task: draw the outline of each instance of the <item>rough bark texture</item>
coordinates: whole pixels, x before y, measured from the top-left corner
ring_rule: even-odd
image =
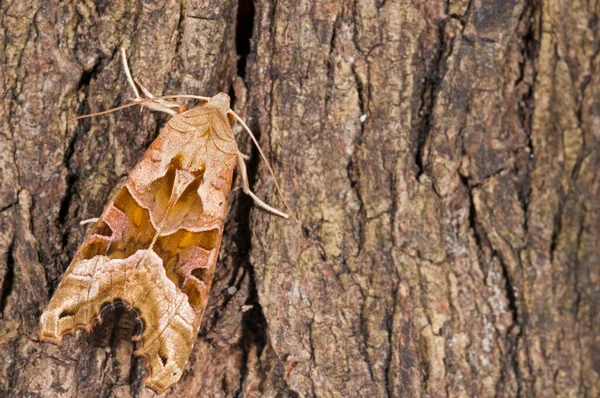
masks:
[[[126,47],[133,72],[154,94],[230,92],[236,108],[258,135],[303,227],[257,210],[239,190],[234,193],[212,297],[186,373],[165,396],[367,396],[596,397],[600,395],[600,58],[600,2],[596,0],[386,0],[279,0],[79,1],[1,0],[0,5],[0,94],[2,98],[0,137],[0,397],[143,397],[155,395],[143,387],[144,365],[132,356],[133,315],[119,309],[91,334],[67,338],[61,347],[39,342],[39,316],[87,230],[78,221],[99,215],[108,197],[156,135],[166,117],[134,108],[68,125],[67,120],[76,115],[107,109],[131,99],[117,50]],[[281,208],[265,168],[254,152],[250,170],[258,195]],[[244,134],[239,133],[241,147],[251,151]]]

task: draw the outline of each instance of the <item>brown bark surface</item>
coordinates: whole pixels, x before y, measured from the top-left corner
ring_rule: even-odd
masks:
[[[186,373],[165,396],[182,397],[209,396],[427,397],[450,396],[596,397],[600,395],[600,18],[599,0],[382,0],[296,0],[43,1],[0,0],[0,174],[0,397],[150,397],[155,393],[143,387],[144,365],[133,355],[134,315],[118,308],[89,335],[82,331],[59,346],[39,342],[39,317],[87,230],[78,222],[99,215],[107,199],[154,138],[167,117],[134,108],[72,124],[66,122],[76,115],[108,109],[133,99],[120,63],[119,47],[127,48],[133,73],[155,94],[186,93],[211,96],[221,90],[233,96],[234,107],[257,133],[302,227],[257,210],[240,190],[233,193],[212,296]],[[240,148],[253,155],[249,168],[254,189],[267,202],[282,207],[266,169],[239,129]]]

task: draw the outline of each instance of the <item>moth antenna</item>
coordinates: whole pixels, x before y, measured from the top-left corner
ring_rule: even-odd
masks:
[[[202,100],[206,101],[210,100],[210,97],[206,97],[190,95],[170,95],[166,96],[154,97],[150,99],[145,99],[141,98],[137,99],[130,103],[104,111],[86,115],[79,116],[68,120],[70,122],[91,117],[103,115],[107,114],[130,107],[138,105],[143,106],[145,105],[149,107],[149,105],[153,104],[162,105],[159,101],[164,99],[183,98],[188,98]],[[152,110],[162,111],[168,113],[172,115],[177,113],[161,109],[154,109]],[[166,105],[163,107],[168,108]]]
[[[208,101],[212,98],[208,97],[194,95],[180,94],[178,95],[169,95],[157,97],[152,98],[155,99],[167,99],[182,98],[195,99],[203,101]]]
[[[260,155],[264,161],[267,167],[269,172],[273,178],[275,186],[279,197],[283,200],[284,205],[298,225],[300,225],[300,223],[294,212],[288,204],[282,193],[282,191],[276,178],[273,170],[257,140],[247,125],[242,119],[239,115],[237,115],[234,111],[230,109],[227,114],[230,114],[241,124],[248,133],[258,150]]]
[[[71,122],[86,118],[88,118],[101,115],[109,114],[120,110],[134,106],[141,105],[145,102],[150,102],[148,101],[141,100],[139,101],[133,102],[117,107],[105,111],[84,115],[78,116],[74,118],[69,119],[68,123],[69,122]]]

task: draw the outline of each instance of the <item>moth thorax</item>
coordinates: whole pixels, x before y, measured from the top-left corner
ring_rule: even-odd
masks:
[[[227,94],[223,93],[218,93],[218,94],[212,97],[209,101],[207,105],[208,106],[218,109],[223,115],[226,115],[228,110],[230,109],[230,98]]]

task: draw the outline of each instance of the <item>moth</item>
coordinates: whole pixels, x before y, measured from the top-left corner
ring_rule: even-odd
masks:
[[[145,384],[160,394],[179,380],[192,350],[208,298],[221,242],[234,170],[237,166],[241,176],[243,191],[252,197],[257,205],[275,214],[287,218],[286,214],[267,205],[250,191],[243,154],[238,149],[232,129],[233,120],[238,120],[257,142],[242,119],[231,110],[229,97],[223,92],[212,97],[186,96],[155,97],[137,81],[131,78],[124,50],[122,50],[123,63],[128,82],[133,88],[136,98],[134,102],[110,111],[138,104],[173,115],[109,202],[75,255],[41,318],[41,340],[60,344],[65,336],[82,329],[90,331],[95,323],[100,323],[103,308],[117,301],[136,311],[142,324],[142,333],[133,337],[136,344],[134,355],[144,357],[147,373]],[[168,100],[175,97],[195,98],[200,100],[198,105],[188,110],[184,106]]]

